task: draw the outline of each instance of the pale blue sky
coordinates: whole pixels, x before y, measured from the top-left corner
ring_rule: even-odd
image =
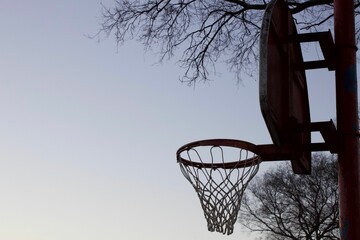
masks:
[[[0,197],[0,239],[13,240],[113,240],[117,239],[136,240],[152,239],[156,240],[213,239],[248,239],[247,233],[237,223],[233,235],[228,237],[208,232],[199,201],[191,186],[183,177],[176,162],[175,153],[178,147],[191,141],[208,138],[236,138],[256,143],[270,143],[270,138],[260,112],[257,82],[249,79],[238,85],[232,75],[220,67],[221,74],[212,82],[190,87],[177,81],[182,70],[171,62],[156,66],[156,57],[151,53],[145,54],[142,46],[133,41],[118,49],[112,38],[98,42],[86,36],[98,32],[101,6],[99,1],[11,0],[1,0],[0,15],[1,42],[0,47]],[[334,83],[333,75],[322,71],[308,79],[313,121],[323,121],[335,117]]]

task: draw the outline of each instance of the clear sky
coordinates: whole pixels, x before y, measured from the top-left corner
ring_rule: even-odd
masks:
[[[234,234],[230,236],[208,232],[199,201],[191,186],[183,177],[176,162],[175,155],[177,148],[191,141],[208,138],[232,138],[245,140],[258,144],[271,142],[260,111],[258,96],[258,82],[249,79],[240,84],[223,68],[215,81],[190,87],[178,81],[182,69],[170,62],[155,66],[157,59],[152,53],[144,53],[142,46],[133,41],[118,49],[112,38],[99,41],[86,37],[96,33],[99,27],[101,6],[99,1],[41,0],[26,1],[16,0],[1,0],[0,15],[1,42],[0,47],[0,218],[0,239],[13,240],[117,240],[121,239],[132,240],[176,240],[249,239],[248,232],[236,224]],[[323,71],[312,75],[308,80],[313,121],[324,121],[335,117],[334,76]],[[263,170],[270,165],[262,164]]]

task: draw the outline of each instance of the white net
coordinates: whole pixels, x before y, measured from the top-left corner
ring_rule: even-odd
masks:
[[[243,194],[248,183],[255,175],[259,169],[260,157],[256,154],[250,151],[236,147],[222,146],[195,146],[182,151],[178,158],[181,170],[186,179],[191,183],[198,195],[207,222],[208,230],[213,232],[214,231],[229,235],[233,233],[234,226],[240,207]]]

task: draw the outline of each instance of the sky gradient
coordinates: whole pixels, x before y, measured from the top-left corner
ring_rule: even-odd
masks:
[[[214,81],[189,87],[178,80],[182,73],[180,68],[171,61],[158,66],[156,56],[152,53],[144,53],[143,46],[133,40],[118,49],[113,38],[96,40],[87,37],[98,32],[101,16],[101,5],[98,1],[42,0],[27,1],[15,0],[2,0],[0,10],[0,26],[2,38],[0,48],[0,164],[0,239],[13,240],[116,240],[120,239],[133,240],[152,239],[156,240],[213,239],[250,239],[247,231],[236,224],[233,235],[226,237],[221,234],[208,232],[201,208],[195,192],[182,175],[175,159],[175,151],[182,145],[195,140],[210,138],[231,138],[245,140],[256,144],[272,143],[260,112],[258,96],[258,81],[246,78],[240,85],[220,64],[219,74]],[[335,117],[335,105],[334,74],[323,71],[309,72],[308,79],[312,121],[325,121]],[[262,171],[271,166],[267,163],[262,165]]]

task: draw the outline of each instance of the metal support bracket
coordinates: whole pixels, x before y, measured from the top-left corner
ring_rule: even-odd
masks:
[[[324,143],[311,143],[310,145],[302,146],[303,148],[308,149],[312,152],[317,151],[329,151],[332,153],[338,153],[337,143],[336,138],[337,140],[337,131],[335,126],[332,120],[328,121],[320,122],[315,122],[308,124],[300,124],[297,130],[299,131],[316,132],[320,132],[324,140]],[[266,144],[262,145],[257,145],[257,152],[261,155],[262,161],[268,161],[291,160],[295,154],[296,157],[296,152],[294,152],[294,148],[290,146],[283,146],[279,147],[273,144]]]
[[[337,145],[337,131],[335,126],[332,120],[328,121],[320,122],[315,122],[308,124],[302,124],[300,127],[300,131],[320,132],[325,142],[321,143],[311,143],[310,147],[311,151],[329,151],[332,153],[336,153],[338,152]]]
[[[307,42],[319,42],[324,58],[324,60],[308,61],[303,63],[304,68],[308,70],[313,69],[324,68],[328,68],[329,71],[335,70],[335,46],[331,32],[330,31],[324,32],[310,33],[306,33],[289,36],[289,41],[292,42],[296,42],[300,43]]]

